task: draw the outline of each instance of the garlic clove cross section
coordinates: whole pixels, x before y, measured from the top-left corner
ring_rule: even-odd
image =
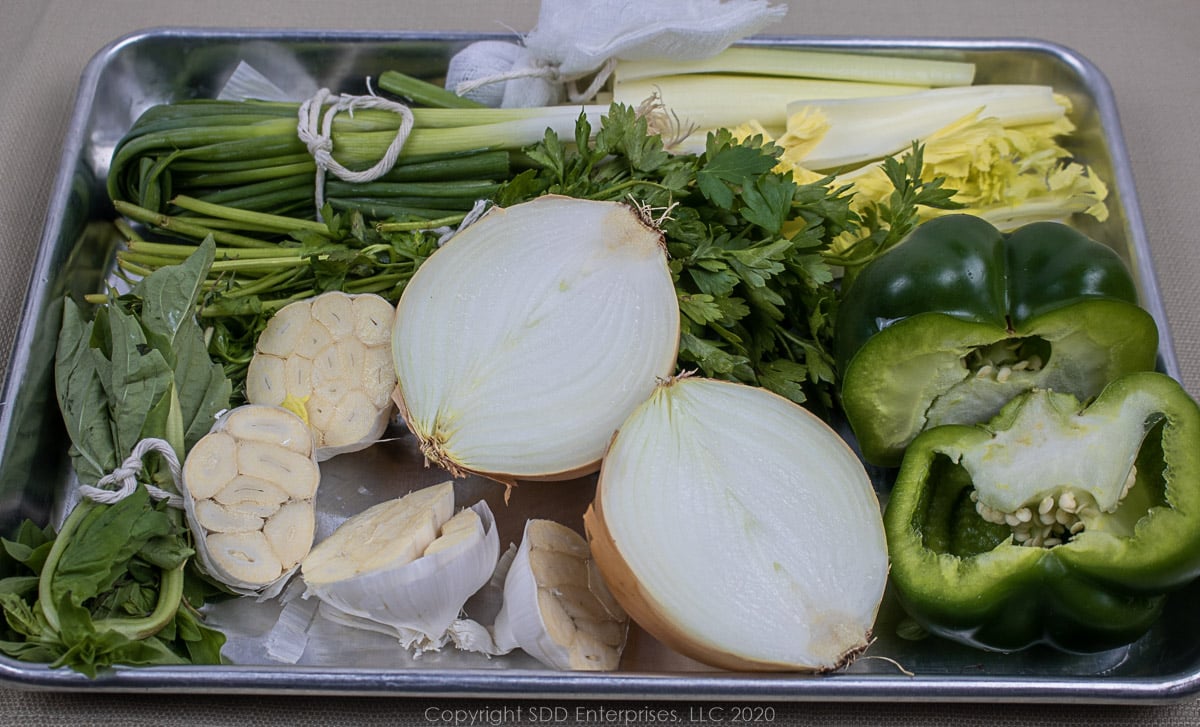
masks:
[[[679,339],[679,308],[661,234],[629,205],[549,195],[508,208],[495,208],[449,240],[418,269],[398,303],[392,342],[397,381],[395,397],[408,427],[416,435],[426,459],[458,477],[473,472],[502,482],[568,479],[595,471],[611,436],[624,417],[652,391],[658,380],[674,372]]]
[[[841,667],[866,648],[887,580],[888,560],[880,505],[861,461],[833,429],[802,407],[761,388],[703,378],[679,377],[663,383],[622,425],[604,460],[593,503],[585,515],[586,530],[598,567],[629,617],[669,647],[712,667],[745,671],[828,671]]]
[[[526,524],[521,544],[510,566],[505,580],[503,603],[492,628],[495,645],[500,654],[519,648],[550,667],[563,670],[612,670],[618,667],[627,635],[628,617],[608,588],[596,567],[585,539],[567,526],[546,519],[530,519]]]
[[[484,500],[455,513],[453,482],[444,482],[374,506],[346,520],[330,536],[314,547],[302,564],[301,572],[306,586],[305,598],[316,596],[321,602],[321,615],[348,626],[378,631],[395,637],[405,647],[423,651],[440,649],[447,642],[450,625],[458,618],[466,600],[490,580],[499,557],[499,539],[492,511]]]
[[[182,486],[185,508],[201,564],[211,576],[239,594],[271,598],[277,593],[310,550],[315,536],[315,498],[321,476],[313,451],[312,435],[306,424],[292,412],[273,406],[245,405],[224,413],[188,454],[182,470]]]
[[[318,460],[362,449],[379,440],[394,410],[391,397],[395,384],[390,342],[395,309],[387,300],[375,294],[349,294],[333,290],[305,300],[294,301],[275,313],[258,339],[246,376],[246,397],[252,403],[281,406],[295,410],[310,424],[315,438]]]

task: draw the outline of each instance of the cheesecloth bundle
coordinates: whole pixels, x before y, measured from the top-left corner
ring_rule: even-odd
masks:
[[[519,43],[489,40],[472,43],[450,59],[445,88],[492,107],[527,107],[553,105],[564,100],[585,101],[592,97],[606,79],[615,60],[673,59],[690,61],[715,55],[737,40],[753,34],[787,14],[787,5],[772,5],[767,0],[542,0],[536,26]],[[575,88],[577,80],[593,77],[590,87],[582,91]]]

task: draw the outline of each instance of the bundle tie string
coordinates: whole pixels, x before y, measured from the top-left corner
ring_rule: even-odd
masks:
[[[573,103],[582,103],[590,101],[596,96],[615,70],[617,62],[615,58],[609,58],[596,72],[588,86],[581,93],[577,87],[577,82],[587,74],[571,77],[561,76],[555,67],[540,61],[535,65],[463,81],[455,86],[454,91],[458,96],[463,96],[479,88],[493,84],[526,78],[541,78],[553,83],[566,83],[568,99]]]
[[[473,205],[472,209],[466,214],[461,222],[456,227],[446,226],[431,229],[431,231],[439,235],[437,242],[438,247],[443,245],[447,242],[454,236],[470,225],[479,220],[490,207],[490,201],[486,199],[478,199]]]
[[[297,133],[316,163],[315,198],[317,219],[321,221],[321,210],[324,205],[324,183],[327,170],[346,182],[356,183],[370,182],[384,175],[394,166],[414,124],[413,112],[404,104],[377,96],[372,91],[367,95],[358,96],[343,94],[335,96],[325,87],[301,104],[298,110]],[[380,160],[370,168],[360,171],[350,170],[333,158],[332,126],[336,115],[344,111],[352,115],[357,108],[377,108],[391,111],[400,116],[401,121],[395,137]],[[332,99],[330,106],[322,114],[322,107]]]
[[[182,477],[180,464],[173,447],[163,439],[155,438],[146,438],[137,443],[129,456],[115,470],[99,479],[95,486],[83,484],[78,487],[82,496],[101,504],[114,504],[133,494],[138,484],[138,476],[142,471],[144,457],[151,452],[156,452],[163,458],[167,465],[176,488],[180,488]],[[184,509],[184,499],[179,495],[149,484],[145,484],[147,491],[154,500],[165,500],[169,506],[179,509]],[[116,484],[119,489],[109,489]]]

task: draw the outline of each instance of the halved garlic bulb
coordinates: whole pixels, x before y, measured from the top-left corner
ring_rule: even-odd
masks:
[[[519,648],[548,666],[565,670],[612,670],[617,668],[627,635],[628,617],[610,591],[595,564],[585,539],[571,528],[551,520],[531,519],[526,524],[522,541],[505,578],[503,603],[491,631],[498,654]]]
[[[619,601],[635,622],[674,650],[709,665],[727,669],[823,671],[838,668],[866,648],[886,583],[888,560],[879,502],[860,460],[837,433],[805,409],[763,389],[723,381],[682,377],[665,383],[623,423],[603,463],[595,498],[584,518],[591,549],[601,572]]]
[[[314,432],[318,460],[365,448],[380,439],[393,411],[391,397],[395,384],[390,342],[395,309],[385,298],[371,294],[355,295],[333,291],[288,304],[273,315],[257,340],[246,378],[246,398],[252,403],[282,406],[295,410],[305,418]]]
[[[304,598],[314,596],[322,601],[321,615],[345,625],[379,631],[396,637],[405,648],[424,650],[439,649],[448,639],[447,630],[460,613],[465,602],[490,579],[499,557],[499,540],[492,512],[483,500],[454,514],[454,491],[452,482],[444,482],[374,506],[346,520],[329,537],[319,543],[303,561],[301,571],[306,587]]]
[[[627,414],[651,393],[659,379],[673,374],[679,339],[679,309],[661,234],[626,204],[546,196],[505,209],[495,208],[451,239],[417,270],[398,303],[392,342],[398,384],[395,396],[402,414],[428,460],[459,476],[473,472],[504,482],[526,479],[566,479],[595,471],[612,434]]]
[[[240,594],[274,597],[312,547],[315,531],[314,500],[321,477],[313,452],[312,433],[296,414],[276,406],[246,405],[225,412],[191,450],[182,467],[182,485],[185,507],[200,561],[210,575]]]

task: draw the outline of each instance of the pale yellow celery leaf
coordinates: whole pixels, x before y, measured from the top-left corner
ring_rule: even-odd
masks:
[[[922,179],[944,178],[944,187],[956,190],[954,200],[966,206],[962,209],[947,211],[924,208],[918,211],[922,220],[953,212],[975,214],[994,220],[1008,228],[1040,219],[1057,219],[1076,213],[1088,214],[1101,221],[1107,218],[1107,187],[1091,169],[1071,161],[1071,154],[1059,144],[1058,138],[1074,130],[1075,126],[1065,118],[1054,122],[1006,127],[993,117],[979,118],[976,113],[967,115],[932,134],[923,143]],[[858,211],[870,204],[885,204],[893,189],[880,164],[872,164],[839,177],[836,183],[853,183],[853,207]],[[855,240],[844,236],[831,244],[835,253],[848,247]]]
[[[764,143],[772,142],[784,149],[779,162],[772,171],[782,174],[790,174],[797,184],[806,184],[819,181],[825,177],[807,169],[796,161],[794,155],[790,155],[787,147],[782,145],[781,140],[785,138],[786,134],[777,139],[757,120],[750,120],[730,129],[731,136],[740,143],[756,136],[761,137]]]
[[[784,158],[801,167],[801,162],[826,135],[830,127],[827,116],[816,107],[805,107],[787,118],[785,132],[776,143],[784,149]]]

